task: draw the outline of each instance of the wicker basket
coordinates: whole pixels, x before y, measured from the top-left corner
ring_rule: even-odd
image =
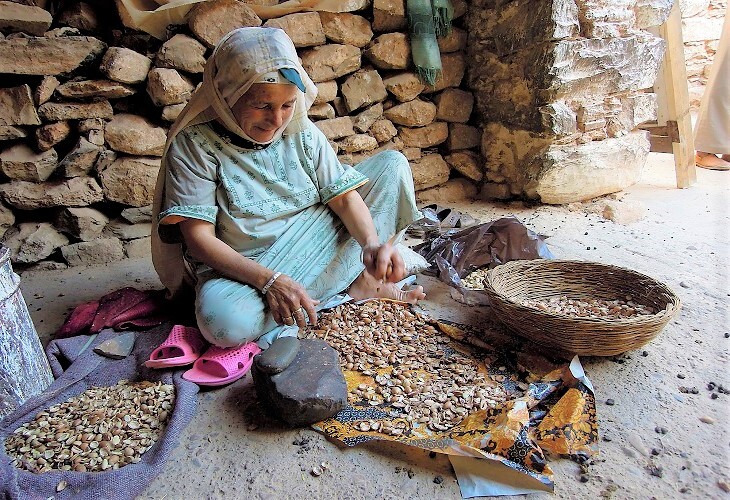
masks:
[[[485,289],[497,318],[517,334],[553,350],[556,355],[576,354],[602,356],[612,356],[640,347],[653,339],[679,310],[681,302],[674,292],[665,285],[643,274],[611,265],[576,261],[538,259],[513,261],[498,266],[490,271],[485,280]],[[630,294],[635,302],[651,307],[659,313],[622,319],[608,318],[585,318],[538,310],[521,304],[524,299],[543,300],[563,296],[575,299],[592,299],[613,300],[625,297]]]

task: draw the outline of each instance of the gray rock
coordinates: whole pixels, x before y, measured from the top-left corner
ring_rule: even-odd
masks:
[[[27,132],[23,129],[18,127],[12,126],[8,126],[0,125],[0,141],[6,141],[19,139],[27,137]]]
[[[206,47],[202,44],[193,38],[183,34],[177,34],[164,43],[158,52],[156,58],[156,64],[158,67],[171,68],[184,71],[190,73],[202,73],[206,62],[205,55]]]
[[[128,156],[119,158],[106,168],[100,171],[100,175],[104,196],[109,200],[133,207],[142,207],[152,204],[155,185],[160,166],[160,158],[154,158],[138,156]]]
[[[347,402],[347,385],[341,370],[337,352],[324,341],[317,339],[302,339],[300,343],[300,348],[295,359],[283,372],[273,375],[267,374],[254,366],[252,372],[257,392],[260,399],[271,413],[291,426],[305,426],[331,417],[343,408]]]
[[[81,120],[94,118],[111,119],[113,115],[113,110],[109,101],[102,101],[87,103],[67,103],[47,102],[39,107],[38,112],[42,119],[46,121]]]
[[[150,236],[151,232],[151,223],[129,224],[121,220],[115,220],[108,223],[103,232],[109,236],[114,236],[124,241],[142,238]]]
[[[5,184],[0,184],[0,194],[8,205],[24,210],[62,206],[86,206],[101,201],[103,197],[102,189],[93,177],[76,177],[62,181],[47,181],[43,183],[38,183],[22,181],[15,181]]]
[[[51,14],[46,10],[40,7],[33,5],[23,5],[16,2],[6,1],[0,1],[0,29],[4,32],[21,32],[33,35],[43,35],[50,26],[52,22]]]
[[[37,153],[25,144],[21,143],[0,152],[0,170],[6,176],[11,179],[23,181],[38,182],[44,181],[48,179],[57,166],[58,156],[54,149],[50,149],[41,153]]]
[[[36,110],[29,85],[21,85],[21,86],[9,88],[0,88],[0,125],[8,126],[19,125],[40,125],[41,122]]]
[[[130,86],[111,80],[85,80],[83,81],[75,81],[62,84],[57,87],[56,92],[63,97],[72,99],[95,98],[110,98],[108,99],[127,97],[136,93],[136,89]]]
[[[257,369],[265,373],[274,375],[282,372],[292,363],[299,351],[300,345],[300,340],[296,337],[282,337],[273,342],[270,347],[255,357],[254,361]]]
[[[12,230],[7,232],[4,238],[5,245],[11,249],[13,254],[12,261],[20,263],[31,263],[39,261],[49,256],[58,248],[69,243],[68,238],[59,232],[49,223],[21,223],[16,230]]]
[[[55,222],[56,226],[62,231],[82,241],[89,241],[97,238],[101,235],[104,228],[109,221],[108,217],[96,209],[85,207],[79,208],[65,208],[58,213]]]
[[[86,175],[91,171],[99,156],[102,149],[100,146],[93,144],[81,136],[76,145],[61,161],[58,166],[58,170],[63,177],[77,177]]]
[[[83,63],[92,62],[107,46],[101,41],[91,37],[75,36],[68,37],[52,38],[44,37],[16,38],[0,40],[0,73],[35,75],[56,75],[69,72],[75,69]]]
[[[106,264],[110,262],[116,262],[122,260],[125,256],[122,243],[118,238],[100,238],[92,241],[77,243],[61,247],[61,253],[63,257],[70,266],[85,265],[93,266]]]
[[[122,359],[127,357],[132,351],[136,339],[135,332],[128,332],[117,336],[102,343],[95,347],[93,351],[98,354],[113,359]]]
[[[127,221],[132,224],[144,223],[152,221],[152,205],[141,207],[127,208],[121,211],[121,217]]]

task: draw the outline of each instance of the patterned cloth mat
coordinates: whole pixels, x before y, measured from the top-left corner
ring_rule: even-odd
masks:
[[[353,358],[353,339],[364,334],[356,326],[350,325],[355,334],[348,337],[347,328],[332,329],[328,325],[335,315],[346,316],[345,308],[362,308],[379,301],[358,305],[346,304],[322,314],[319,327],[304,333],[326,340],[339,351],[348,388],[348,406],[333,417],[314,425],[315,429],[348,446],[374,440],[393,441],[445,454],[496,460],[516,471],[527,474],[552,490],[553,474],[547,462],[547,456],[568,457],[582,464],[596,454],[598,437],[595,400],[591,383],[585,376],[576,356],[572,363],[551,361],[543,356],[520,350],[503,351],[497,346],[487,344],[477,332],[458,324],[434,320],[410,310],[407,306],[398,303],[401,317],[407,310],[415,319],[409,319],[416,329],[399,336],[394,344],[359,344],[365,354]],[[405,372],[413,383],[435,383],[438,371],[448,379],[447,367],[463,366],[469,375],[465,384],[442,385],[431,394],[416,394],[412,406],[438,405],[439,394],[456,391],[472,398],[485,393],[489,404],[476,405],[464,416],[458,415],[443,426],[434,426],[432,418],[414,416],[412,407],[394,396],[393,385],[403,386],[396,375]],[[400,362],[411,363],[413,358],[392,358],[385,364],[370,355],[376,348],[380,354],[383,345],[390,345],[392,353],[407,352],[420,356],[432,369],[409,370]],[[377,304],[365,313],[368,319],[377,319]]]

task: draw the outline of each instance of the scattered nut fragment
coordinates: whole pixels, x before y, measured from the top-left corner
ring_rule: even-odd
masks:
[[[59,492],[63,491],[67,486],[67,481],[63,480],[62,480],[57,484],[56,489],[56,491]]]
[[[490,269],[483,268],[485,269],[478,269],[472,272],[465,277],[461,281],[464,286],[471,289],[478,290],[482,290],[485,288],[484,281]]]
[[[97,472],[121,467],[141,461],[141,456],[156,442],[165,426],[175,398],[174,386],[146,381],[135,383],[120,381],[117,385],[109,387],[92,387],[78,395],[38,413],[35,419],[17,428],[5,441],[5,449],[15,467],[37,473],[58,470],[84,472]],[[67,487],[66,481],[61,481],[57,486],[57,492]]]
[[[311,474],[316,477],[317,477],[321,476],[323,472],[323,468],[319,466],[314,466],[311,471]]]
[[[507,395],[504,389],[489,379],[485,370],[480,371],[477,361],[447,346],[451,339],[444,335],[405,305],[388,301],[372,301],[359,304],[344,304],[321,314],[317,329],[311,328],[304,332],[326,340],[340,353],[341,366],[345,370],[358,371],[363,379],[348,394],[349,403],[395,409],[391,414],[392,420],[383,421],[363,420],[352,424],[362,432],[377,432],[392,436],[407,435],[415,425],[425,425],[433,431],[446,431],[461,423],[470,413],[494,407],[506,400]]]

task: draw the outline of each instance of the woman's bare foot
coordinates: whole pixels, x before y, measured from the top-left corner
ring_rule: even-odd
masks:
[[[725,157],[730,155],[723,155],[721,158],[712,153],[697,151],[696,154],[696,165],[702,168],[714,170],[725,171],[730,170],[730,161],[727,161]]]
[[[399,289],[395,283],[385,282],[376,279],[364,270],[361,274],[350,287],[347,293],[356,300],[363,300],[371,298],[385,298],[414,304],[426,297],[422,286],[418,286],[413,289],[407,291]]]

